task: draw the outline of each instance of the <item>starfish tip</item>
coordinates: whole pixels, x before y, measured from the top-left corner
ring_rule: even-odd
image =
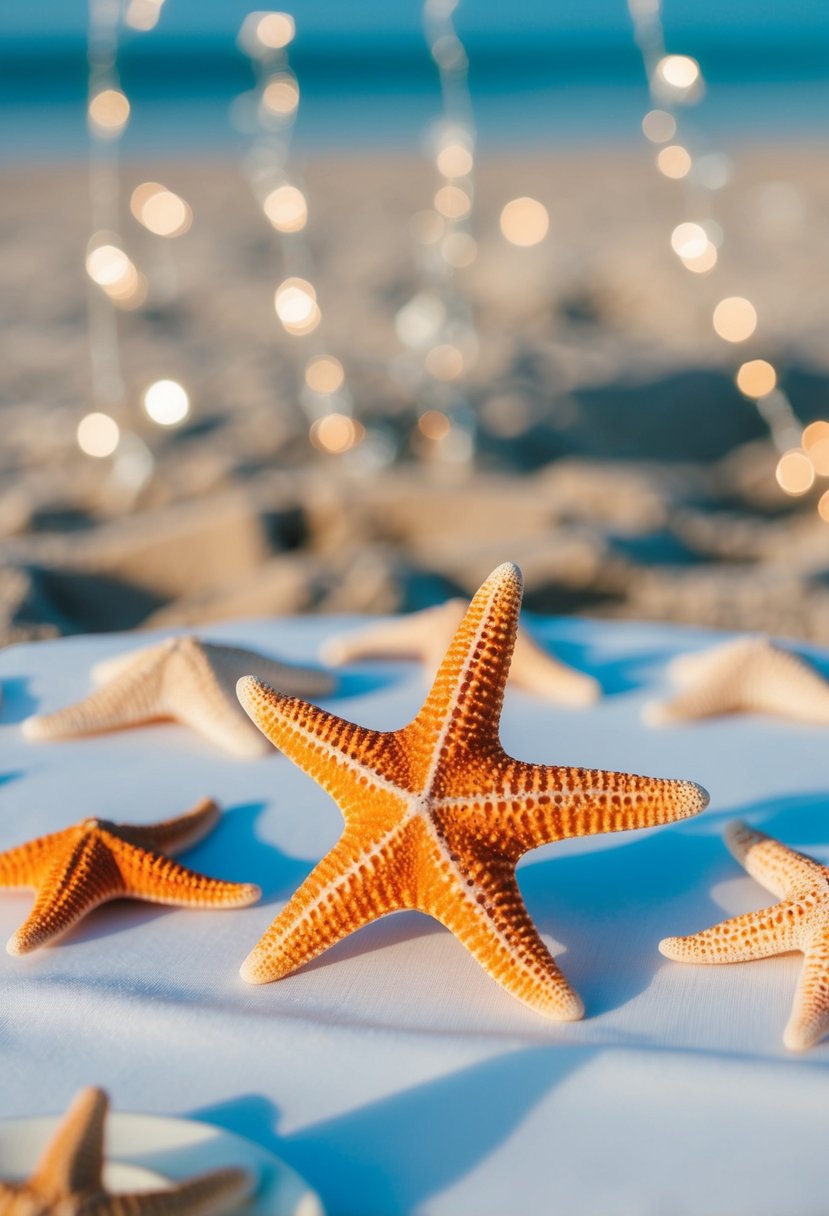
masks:
[[[268,981],[263,972],[256,959],[256,951],[252,951],[241,965],[239,974],[246,983],[253,985],[262,985]]]
[[[43,728],[41,715],[34,715],[25,719],[21,725],[21,731],[24,737],[31,740],[37,740],[46,737],[46,733]]]
[[[326,641],[320,648],[319,655],[322,661],[330,666],[339,667],[346,663],[348,658],[347,648],[341,638],[334,637]]]
[[[689,811],[690,815],[701,813],[710,803],[710,796],[707,790],[702,786],[697,783],[690,781],[685,781],[683,784],[688,797],[690,806]]]
[[[6,944],[6,950],[8,954],[14,957],[19,957],[24,955],[29,952],[29,948],[19,934],[15,934]]]
[[[511,582],[516,584],[520,588],[523,584],[522,572],[517,564],[511,561],[507,561],[498,566],[492,573],[487,581],[496,581],[501,584]]]
[[[820,1032],[806,1027],[788,1025],[784,1031],[783,1042],[786,1048],[792,1051],[805,1051],[819,1042],[822,1036]]]
[[[677,948],[680,939],[673,937],[666,937],[658,942],[658,947],[660,954],[669,959],[676,961],[680,959],[680,954]]]
[[[666,702],[652,701],[644,705],[641,713],[642,721],[647,725],[653,727],[661,727],[671,723],[673,719]]]

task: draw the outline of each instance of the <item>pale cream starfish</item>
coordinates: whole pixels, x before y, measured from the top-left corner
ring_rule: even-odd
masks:
[[[93,680],[104,685],[83,700],[51,714],[30,717],[23,724],[23,734],[33,740],[54,740],[172,719],[193,728],[212,743],[243,758],[268,754],[268,746],[241,711],[234,690],[240,676],[253,672],[285,691],[305,695],[326,695],[336,686],[331,676],[321,670],[285,664],[249,650],[205,642],[190,636],[169,639],[159,644],[100,663],[93,670]]]
[[[804,962],[790,1018],[782,1040],[791,1050],[804,1050],[818,1042],[829,1030],[829,868],[738,821],[729,825],[725,835],[726,845],[748,873],[782,901],[764,909],[738,916],[690,936],[665,938],[658,946],[663,955],[677,961],[704,964],[734,963],[759,959],[792,951],[803,951]]]
[[[262,731],[337,800],[346,821],[343,835],[296,892],[242,966],[243,978],[261,984],[287,975],[363,925],[387,913],[408,908],[428,913],[452,931],[485,969],[507,991],[541,1014],[562,1020],[582,1017],[583,1004],[562,974],[529,917],[515,879],[515,863],[530,849],[566,837],[653,826],[700,813],[709,796],[693,782],[519,762],[504,753],[499,740],[499,719],[520,610],[522,583],[519,568],[505,563],[480,588],[457,631],[422,709],[408,726],[386,733],[354,725],[296,698],[284,697],[250,676],[239,683],[239,699]]]
[[[0,889],[33,889],[38,893],[30,915],[6,945],[9,954],[25,954],[65,934],[93,908],[116,898],[133,898],[165,905],[211,909],[245,907],[255,902],[262,893],[257,886],[212,879],[184,867],[163,854],[188,849],[212,829],[221,815],[215,802],[205,799],[185,815],[156,824],[143,826],[117,824],[94,818],[0,853]]]
[[[166,1189],[128,1194],[113,1194],[106,1189],[103,1182],[105,1121],[108,1108],[108,1096],[99,1088],[87,1088],[77,1096],[43,1153],[34,1172],[28,1180],[20,1183],[0,1182],[0,1216],[230,1216],[251,1192],[254,1181],[247,1172],[234,1168],[211,1171]]]
[[[356,633],[334,636],[323,646],[321,654],[324,661],[334,666],[364,659],[413,658],[420,660],[430,673],[435,673],[464,616],[467,605],[461,598],[453,598],[440,605],[422,610],[391,621],[380,621]],[[526,630],[519,625],[509,679],[517,686],[555,701],[575,706],[591,705],[601,696],[601,687],[593,677],[569,667],[538,645]]]
[[[669,674],[682,691],[671,699],[646,705],[643,716],[650,725],[657,725],[735,713],[764,713],[813,724],[829,725],[829,683],[819,673],[796,654],[780,648],[764,637],[750,637],[728,642],[701,653],[680,656],[669,665]]]

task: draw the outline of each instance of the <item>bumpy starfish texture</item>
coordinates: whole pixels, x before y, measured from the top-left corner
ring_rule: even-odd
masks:
[[[682,690],[673,698],[645,706],[644,717],[652,726],[735,713],[761,713],[789,718],[806,723],[829,724],[829,682],[797,655],[776,646],[768,639],[760,637],[731,641],[699,654],[681,656],[669,666],[670,675]]]
[[[27,1181],[20,1183],[0,1182],[0,1216],[229,1216],[251,1192],[253,1180],[246,1172],[236,1169],[223,1169],[200,1175],[166,1190],[126,1194],[110,1194],[103,1183],[105,1121],[108,1105],[107,1095],[101,1089],[89,1088],[78,1095],[42,1155],[34,1173]]]
[[[8,953],[20,956],[64,935],[92,909],[115,898],[132,898],[166,905],[210,909],[245,907],[256,901],[261,893],[257,886],[209,878],[186,868],[164,854],[187,849],[207,834],[219,819],[219,809],[211,800],[204,800],[186,814],[170,820],[147,826],[121,825],[93,817],[67,829],[34,840],[0,854],[0,889],[33,889],[38,893],[31,913],[7,944]]]
[[[281,663],[249,650],[204,642],[192,637],[180,637],[101,663],[93,671],[93,680],[104,685],[79,702],[54,713],[31,717],[23,723],[23,733],[30,739],[53,740],[115,730],[170,719],[191,727],[212,743],[238,756],[251,758],[267,754],[268,746],[241,711],[234,690],[240,676],[253,672],[286,692],[312,696],[328,694],[334,687],[334,680],[324,671]]]
[[[364,659],[418,658],[430,672],[435,673],[465,614],[466,603],[457,598],[390,622],[380,621],[356,633],[337,636],[327,642],[321,651],[323,660],[335,666]],[[510,680],[516,686],[558,702],[575,706],[585,706],[594,703],[601,695],[600,685],[595,679],[566,665],[537,644],[524,628],[519,627],[510,672]]]
[[[519,569],[510,563],[498,568],[478,591],[453,640],[422,709],[408,726],[387,733],[356,726],[298,699],[284,697],[252,678],[240,681],[239,696],[248,713],[268,737],[337,800],[346,822],[341,839],[299,888],[244,963],[241,975],[254,984],[283,978],[359,927],[391,911],[414,908],[434,917],[455,934],[492,978],[533,1010],[556,1019],[582,1017],[583,1003],[563,976],[535,928],[521,898],[515,875],[516,862],[531,848],[568,837],[656,825],[693,816],[707,804],[707,793],[692,782],[519,762],[503,752],[497,731],[519,614],[522,588]]]
[[[665,938],[658,946],[663,955],[677,961],[704,964],[733,963],[761,959],[792,951],[803,951],[804,962],[790,1018],[782,1040],[791,1050],[804,1050],[817,1043],[829,1030],[829,868],[738,821],[730,824],[725,837],[728,848],[749,874],[782,901],[761,910],[737,916],[691,936]]]

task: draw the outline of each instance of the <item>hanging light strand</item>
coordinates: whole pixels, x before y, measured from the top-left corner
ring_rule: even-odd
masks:
[[[290,64],[288,49],[295,36],[295,21],[290,12],[249,12],[242,25],[238,40],[240,48],[250,57],[255,77],[255,91],[247,100],[255,107],[255,138],[244,165],[254,194],[278,239],[284,277],[274,292],[275,315],[287,334],[304,342],[303,370],[298,385],[300,402],[309,426],[309,437],[313,446],[324,453],[342,454],[354,447],[363,437],[363,427],[353,418],[353,401],[341,361],[329,352],[322,336],[322,313],[315,288],[313,260],[305,235],[309,208],[304,190],[289,172],[292,136],[300,101],[300,86]]]
[[[665,176],[682,183],[686,213],[695,218],[677,224],[671,235],[671,246],[687,270],[697,274],[709,274],[718,264],[718,249],[725,237],[714,216],[713,195],[728,179],[728,161],[723,155],[703,149],[699,135],[687,120],[686,109],[702,96],[704,81],[699,63],[689,55],[667,54],[661,17],[661,0],[627,0],[636,38],[643,60],[653,107],[646,114],[641,125],[646,138],[660,149],[656,155],[656,167]],[[829,476],[829,457],[824,463],[822,450],[810,441],[810,428],[803,429],[786,393],[778,384],[776,369],[765,359],[752,359],[740,364],[735,376],[737,387],[756,407],[769,430],[772,441],[781,454],[775,475],[783,491],[795,495],[809,491],[817,476]],[[715,334],[728,344],[740,344],[753,336],[758,326],[758,314],[752,302],[743,296],[726,296],[718,302],[711,317]],[[829,519],[829,510],[820,516]]]
[[[474,203],[475,131],[468,80],[468,58],[452,19],[459,0],[425,0],[423,11],[424,33],[439,75],[442,101],[442,116],[431,134],[431,150],[438,176],[432,207],[415,215],[413,223],[421,290],[396,314],[396,331],[401,342],[409,349],[419,416],[414,437],[421,455],[465,467],[471,464],[475,445],[475,420],[464,384],[478,354],[478,338],[469,304],[457,278],[457,272],[474,262],[478,247],[470,229]]]

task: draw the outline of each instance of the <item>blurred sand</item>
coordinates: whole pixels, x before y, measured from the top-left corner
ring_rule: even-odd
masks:
[[[776,456],[755,409],[733,386],[734,369],[743,358],[771,358],[803,422],[829,413],[825,319],[829,312],[829,184],[818,153],[791,147],[740,149],[732,182],[715,197],[726,240],[713,276],[691,276],[669,249],[670,230],[690,213],[677,184],[658,178],[648,151],[547,152],[481,162],[476,202],[477,261],[456,274],[477,322],[481,350],[468,381],[468,399],[480,426],[476,471],[441,460],[440,445],[412,436],[417,409],[394,324],[394,313],[421,287],[410,229],[412,212],[428,206],[435,183],[426,161],[378,156],[320,160],[307,166],[311,249],[326,346],[344,361],[359,418],[398,450],[402,465],[371,470],[359,447],[345,459],[310,454],[298,388],[310,341],[281,334],[273,312],[273,289],[284,275],[278,246],[236,166],[165,164],[124,167],[124,231],[130,252],[155,287],[145,308],[120,315],[124,375],[132,397],[118,421],[151,446],[155,473],[137,493],[117,477],[112,462],[84,458],[74,444],[77,421],[90,409],[83,258],[89,228],[84,167],[5,170],[0,197],[0,640],[276,613],[409,610],[473,588],[505,557],[523,565],[530,610],[673,620],[829,640],[829,528],[814,511],[822,485],[797,501],[782,494],[772,477]],[[139,229],[125,207],[133,185],[159,179],[189,200],[196,217],[191,232],[167,243]],[[525,192],[543,199],[551,211],[551,234],[541,246],[526,251],[509,246],[497,231],[500,207]],[[164,375],[182,380],[194,399],[191,423],[163,434],[141,414],[140,388]],[[709,320],[715,302],[730,293],[750,296],[762,320],[756,338],[736,349],[716,339]]]

